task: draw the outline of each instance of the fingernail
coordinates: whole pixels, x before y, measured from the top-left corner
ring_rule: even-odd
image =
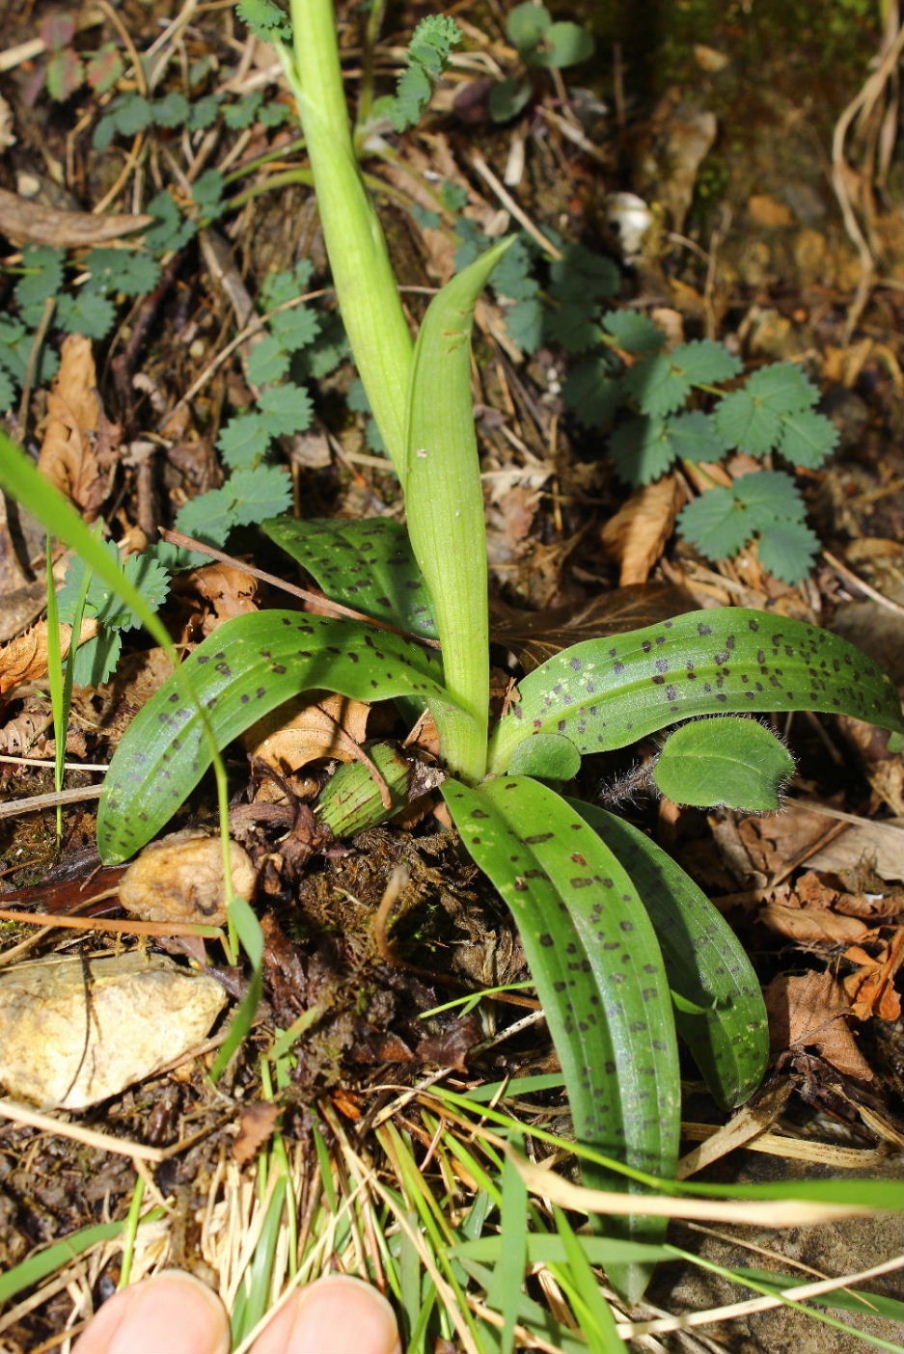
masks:
[[[289,1300],[268,1325],[254,1344],[252,1354],[402,1354],[396,1319],[389,1302],[372,1286],[356,1278],[334,1275],[319,1280]]]
[[[152,1351],[169,1354],[229,1354],[229,1326],[224,1308],[215,1294],[192,1275],[178,1271],[166,1271],[120,1291],[104,1304],[74,1346],[73,1354],[147,1354]]]

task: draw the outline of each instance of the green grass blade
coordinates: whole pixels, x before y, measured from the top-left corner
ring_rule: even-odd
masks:
[[[239,1289],[232,1316],[232,1335],[234,1344],[239,1344],[262,1319],[271,1303],[271,1285],[276,1247],[281,1226],[287,1186],[286,1178],[282,1175],[274,1184],[261,1231],[242,1284]]]
[[[222,1075],[234,1054],[241,1045],[250,1030],[263,993],[263,974],[262,965],[264,946],[263,932],[256,914],[249,903],[239,895],[233,895],[229,901],[229,921],[251,962],[253,970],[247,990],[230,1024],[226,1037],[218,1050],[210,1072],[211,1079],[215,1084]]]
[[[824,1306],[861,1315],[878,1316],[904,1325],[904,1302],[898,1299],[861,1289],[838,1289],[807,1301],[818,1306]],[[778,1292],[807,1281],[804,1276],[783,1274],[773,1271],[744,1267],[732,1268],[731,1275],[737,1281],[742,1283],[750,1278],[760,1286],[757,1291],[768,1289]]]
[[[578,1140],[634,1168],[665,1175],[674,1174],[678,1147],[680,1087],[674,1020],[663,960],[654,930],[626,871],[592,828],[556,793],[529,778],[505,777],[473,789],[448,779],[442,790],[466,849],[492,880],[512,910],[563,1069]],[[639,1218],[612,1225],[625,1235],[656,1239],[663,1225]],[[627,1266],[609,1277],[636,1297],[648,1276],[643,1269]],[[585,1166],[586,1182],[613,1188],[613,1176]]]
[[[587,1348],[585,1340],[557,1322],[546,1304],[541,1303],[521,1292],[517,1319],[528,1331],[535,1332],[541,1341],[540,1348],[550,1348],[562,1354],[586,1354]],[[467,1272],[484,1291],[492,1284],[492,1270],[472,1259],[468,1258],[461,1263]]]
[[[666,1245],[652,1244],[600,1236],[582,1236],[577,1240],[588,1264],[607,1268],[611,1265],[629,1262],[652,1264],[673,1258],[673,1248]],[[527,1239],[527,1262],[530,1266],[545,1264],[568,1264],[569,1252],[561,1235],[531,1233]],[[508,1243],[503,1236],[497,1234],[478,1237],[458,1243],[452,1249],[452,1253],[459,1257],[495,1265],[499,1262],[501,1252]]]
[[[157,642],[163,647],[176,668],[174,682],[181,701],[193,708],[207,753],[207,764],[214,763],[217,776],[218,800],[221,818],[225,822],[228,815],[228,799],[225,773],[204,707],[198,700],[175,646],[161,621],[119,565],[66,499],[41,474],[21,449],[0,430],[0,485],[41,520],[49,532],[75,551],[89,569],[103,580],[108,586],[135,614]],[[224,850],[224,857],[228,867],[228,855]]]
[[[893,683],[867,656],[834,634],[778,615],[739,608],[721,608],[690,613],[626,634],[582,642],[556,655],[521,680],[521,702],[500,722],[490,748],[490,771],[504,773],[519,743],[541,734],[557,733],[570,739],[582,755],[624,746],[657,730],[696,715],[795,710],[845,713],[893,730],[901,728],[900,704]]]
[[[484,507],[473,412],[469,343],[475,303],[493,268],[512,241],[504,240],[454,278],[433,299],[422,322],[413,360],[407,442],[406,509],[412,547],[431,596],[444,658],[445,684],[472,719],[453,725],[443,743],[444,758],[452,771],[469,781],[477,781],[485,774],[489,687],[488,575]]]
[[[528,1224],[528,1194],[520,1174],[511,1157],[507,1156],[502,1169],[502,1195],[500,1213],[500,1229],[506,1241],[494,1273],[493,1284],[487,1295],[487,1302],[498,1310],[503,1318],[503,1328],[499,1343],[499,1354],[513,1354],[515,1327],[525,1274]],[[520,1138],[516,1136],[512,1144],[520,1150],[522,1146]]]
[[[174,657],[176,650],[163,624],[103,545],[70,504],[38,470],[21,449],[0,429],[0,485],[39,519],[51,534],[71,548],[95,574],[101,577],[121,600],[130,607],[153,636]]]
[[[260,525],[270,538],[308,571],[329,598],[354,608],[371,617],[408,632],[434,639],[438,633],[426,585],[412,551],[407,532],[403,524],[384,518],[369,520],[277,518],[268,519]]]
[[[672,1192],[685,1195],[730,1199],[810,1201],[819,1203],[860,1206],[865,1209],[904,1212],[904,1196],[899,1183],[891,1180],[838,1178],[829,1180],[790,1180],[775,1182],[735,1185],[710,1185],[695,1181],[663,1182]]]
[[[746,1286],[765,1296],[777,1296],[783,1305],[800,1313],[819,1323],[864,1342],[889,1354],[901,1354],[901,1345],[852,1327],[834,1318],[820,1308],[807,1305],[813,1300],[800,1301],[784,1296],[770,1284],[762,1284],[748,1274],[743,1281]],[[687,1251],[673,1247],[674,1254],[708,1271],[729,1279],[736,1279],[735,1271]]]
[[[63,789],[66,742],[69,711],[63,662],[57,594],[53,573],[53,560],[52,541],[49,535],[46,541],[47,654],[48,674],[55,747],[54,783],[57,793]],[[69,670],[71,670],[80,631],[73,623],[70,641]],[[58,803],[56,811],[56,823],[57,841],[61,841],[63,824],[62,805]],[[76,616],[75,621],[80,621],[80,617]]]
[[[328,689],[358,700],[373,700],[405,695],[418,697],[430,706],[441,732],[449,718],[463,716],[441,684],[440,661],[413,643],[359,623],[295,612],[269,611],[239,616],[225,623],[201,643],[183,665],[217,747],[223,748],[269,711],[304,689]],[[211,761],[199,707],[182,700],[178,672],[136,716],[120,743],[107,774],[98,816],[98,842],[102,857],[109,862],[125,859],[147,842],[176,813]]]
[[[124,1289],[130,1281],[136,1241],[145,1189],[145,1178],[141,1175],[136,1175],[132,1198],[126,1221],[123,1250],[118,1287]]]
[[[670,856],[636,828],[616,816],[583,801],[569,800],[575,810],[596,830],[627,870],[652,920],[664,956],[669,983],[676,992],[704,1010],[702,1014],[679,1009],[674,1013],[678,1031],[690,1048],[711,1093],[726,1108],[745,1102],[760,1084],[770,1055],[767,1017],[759,983],[748,956],[730,926],[695,883]]]
[[[554,1265],[553,1272],[563,1286],[574,1290],[573,1305],[581,1304],[584,1309],[582,1327],[592,1354],[627,1354],[627,1348],[618,1333],[614,1316],[608,1302],[601,1292],[599,1284],[591,1269],[583,1243],[583,1239],[579,1240],[572,1229],[564,1212],[556,1206],[554,1213],[557,1232],[567,1258],[567,1268],[560,1264]]]
[[[86,1227],[36,1252],[0,1276],[0,1306],[4,1305],[27,1288],[34,1286],[84,1253],[100,1243],[114,1239],[120,1235],[127,1225],[127,1219]],[[143,1217],[140,1222],[158,1221],[165,1216],[165,1210],[156,1207]]]

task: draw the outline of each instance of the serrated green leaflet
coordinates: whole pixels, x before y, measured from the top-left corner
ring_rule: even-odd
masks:
[[[375,700],[405,695],[416,696],[428,704],[441,731],[452,716],[464,717],[442,684],[440,662],[421,648],[387,632],[377,631],[359,623],[292,612],[270,611],[240,616],[224,624],[195,650],[183,666],[220,749],[283,701],[305,689],[322,688],[359,700]],[[198,709],[185,701],[175,678],[170,680],[138,714],[120,743],[105,780],[98,818],[98,846],[105,862],[124,860],[145,844],[176,812],[211,762]]]
[[[620,747],[693,715],[792,710],[844,712],[893,730],[901,727],[899,704],[893,684],[861,651],[831,633],[778,615],[738,608],[721,608],[688,614],[617,637],[585,641],[553,657],[521,680],[521,703],[501,720],[490,748],[490,772],[503,773],[518,743],[539,733],[563,733],[584,754]]]
[[[512,910],[564,1072],[577,1139],[638,1168],[667,1176],[674,1173],[678,1142],[680,1086],[674,1023],[662,955],[654,930],[630,877],[595,830],[567,803],[547,787],[526,777],[506,776],[473,789],[448,779],[442,790],[466,848],[501,893]],[[626,1231],[643,1240],[656,1240],[656,1225],[634,1218]],[[627,1291],[637,1291],[642,1275],[626,1272],[620,1282]],[[595,1168],[586,1172],[589,1182],[613,1179]]]
[[[369,616],[425,638],[436,638],[437,632],[427,589],[413,554],[404,526],[384,518],[369,520],[317,519],[302,520],[281,516],[260,523],[269,537],[307,570],[331,600],[342,602]]]
[[[757,978],[749,959],[734,932],[703,892],[670,856],[631,824],[593,805],[571,799],[571,806],[591,825],[623,864],[641,897],[654,926],[671,988],[705,1011],[700,1015],[676,1009],[675,1021],[714,1097],[727,1108],[741,1104],[758,1088],[768,1060],[769,1040],[766,1013]]]
[[[755,812],[768,812],[780,808],[779,790],[794,773],[794,760],[780,740],[767,728],[755,721],[737,717],[717,717],[686,724],[671,734],[662,749],[653,774],[655,783],[660,792],[678,804],[705,807],[720,805]]]

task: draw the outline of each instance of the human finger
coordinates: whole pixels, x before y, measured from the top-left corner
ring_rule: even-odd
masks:
[[[295,1294],[282,1306],[252,1346],[251,1354],[402,1354],[396,1318],[388,1301],[371,1285],[352,1277],[332,1275],[321,1279]]]
[[[181,1354],[228,1354],[230,1343],[229,1325],[226,1313],[218,1297],[206,1286],[189,1274],[176,1270],[164,1272],[121,1290],[108,1300],[86,1327],[73,1348],[73,1354]]]

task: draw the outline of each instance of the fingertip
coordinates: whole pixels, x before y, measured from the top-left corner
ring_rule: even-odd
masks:
[[[251,1354],[402,1354],[397,1322],[390,1303],[370,1284],[351,1276],[330,1275],[293,1294],[272,1319],[253,1346]]]
[[[102,1306],[73,1347],[73,1354],[148,1354],[152,1350],[167,1354],[228,1354],[230,1343],[229,1323],[220,1299],[205,1285],[188,1273],[174,1270],[166,1271],[119,1291]]]

